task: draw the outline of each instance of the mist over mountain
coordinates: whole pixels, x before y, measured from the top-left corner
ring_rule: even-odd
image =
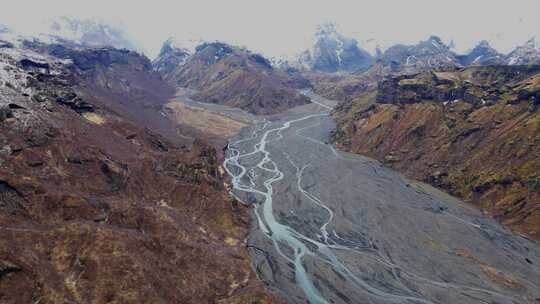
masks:
[[[142,52],[144,48],[136,43],[130,35],[122,29],[116,26],[94,19],[81,19],[73,17],[64,16],[56,18],[53,18],[42,21],[40,27],[30,32],[21,32],[16,29],[9,29],[6,27],[0,30],[0,37],[4,37],[5,39],[18,41],[25,40],[37,40],[48,43],[69,44],[73,46],[92,47],[112,47],[120,49],[125,49]]]
[[[522,0],[502,6],[465,0],[353,1],[223,1],[201,0],[165,1],[56,0],[9,3],[0,12],[0,303],[94,303],[278,304],[537,303],[540,297],[540,48],[534,39],[540,26],[538,1]]]
[[[46,25],[46,29],[40,35],[50,39],[54,42],[60,42],[65,41],[91,47],[98,47],[107,46],[122,49],[141,50],[131,39],[125,31],[112,25],[98,21],[89,19],[79,19],[71,17],[59,17],[61,18],[50,20]]]

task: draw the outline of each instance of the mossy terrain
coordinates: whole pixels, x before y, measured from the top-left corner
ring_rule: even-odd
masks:
[[[540,67],[478,67],[446,72],[431,72],[388,79],[379,83],[378,89],[364,94],[354,102],[343,103],[334,114],[339,126],[333,138],[342,149],[376,158],[411,177],[428,182],[475,205],[519,233],[540,239],[540,129],[540,113],[537,108],[540,100]]]

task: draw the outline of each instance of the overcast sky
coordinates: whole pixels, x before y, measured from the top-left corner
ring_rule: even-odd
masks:
[[[27,0],[3,0],[0,12],[0,22],[21,31],[34,31],[39,28],[43,19],[64,15],[86,18],[97,18],[122,26],[147,52],[149,56],[155,56],[164,40],[171,36],[194,36],[209,40],[220,40],[247,47],[270,56],[298,52],[309,44],[316,25],[325,22],[336,22],[343,33],[356,39],[368,48],[377,44],[387,46],[397,43],[413,44],[432,35],[437,35],[447,42],[454,39],[457,51],[464,51],[472,47],[480,40],[485,39],[502,52],[507,52],[537,34],[540,40],[540,0],[349,0],[331,0],[326,1],[314,0],[179,0],[175,1],[159,0],[142,1],[138,0]]]

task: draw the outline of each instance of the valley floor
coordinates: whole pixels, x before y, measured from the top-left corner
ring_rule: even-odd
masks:
[[[540,299],[540,246],[526,239],[513,234],[494,220],[460,201],[426,185],[408,180],[377,162],[360,156],[337,151],[327,143],[335,126],[328,114],[334,105],[316,96],[310,96],[316,104],[279,116],[268,117],[265,121],[245,129],[234,139],[230,141],[224,166],[232,178],[234,196],[243,203],[254,204],[252,228],[248,244],[257,273],[277,294],[291,303],[535,303]]]

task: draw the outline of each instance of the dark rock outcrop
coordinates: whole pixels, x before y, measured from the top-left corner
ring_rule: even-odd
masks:
[[[389,77],[378,83],[377,101],[381,103],[402,104],[430,101],[445,103],[462,100],[478,107],[493,104],[502,99],[510,101],[536,98],[536,91],[520,90],[512,90],[508,88],[508,83],[522,81],[540,72],[540,66],[492,66],[494,67],[468,68],[462,70],[446,72],[442,71],[436,72],[430,71],[417,74]]]
[[[538,180],[540,145],[540,113],[538,109],[540,86],[540,66],[486,66],[434,72],[423,72],[419,74],[385,78],[374,91],[368,90],[363,96],[340,104],[333,113],[339,127],[333,138],[342,149],[373,157],[413,178],[425,181],[473,204],[518,232],[540,240],[540,222]]]

